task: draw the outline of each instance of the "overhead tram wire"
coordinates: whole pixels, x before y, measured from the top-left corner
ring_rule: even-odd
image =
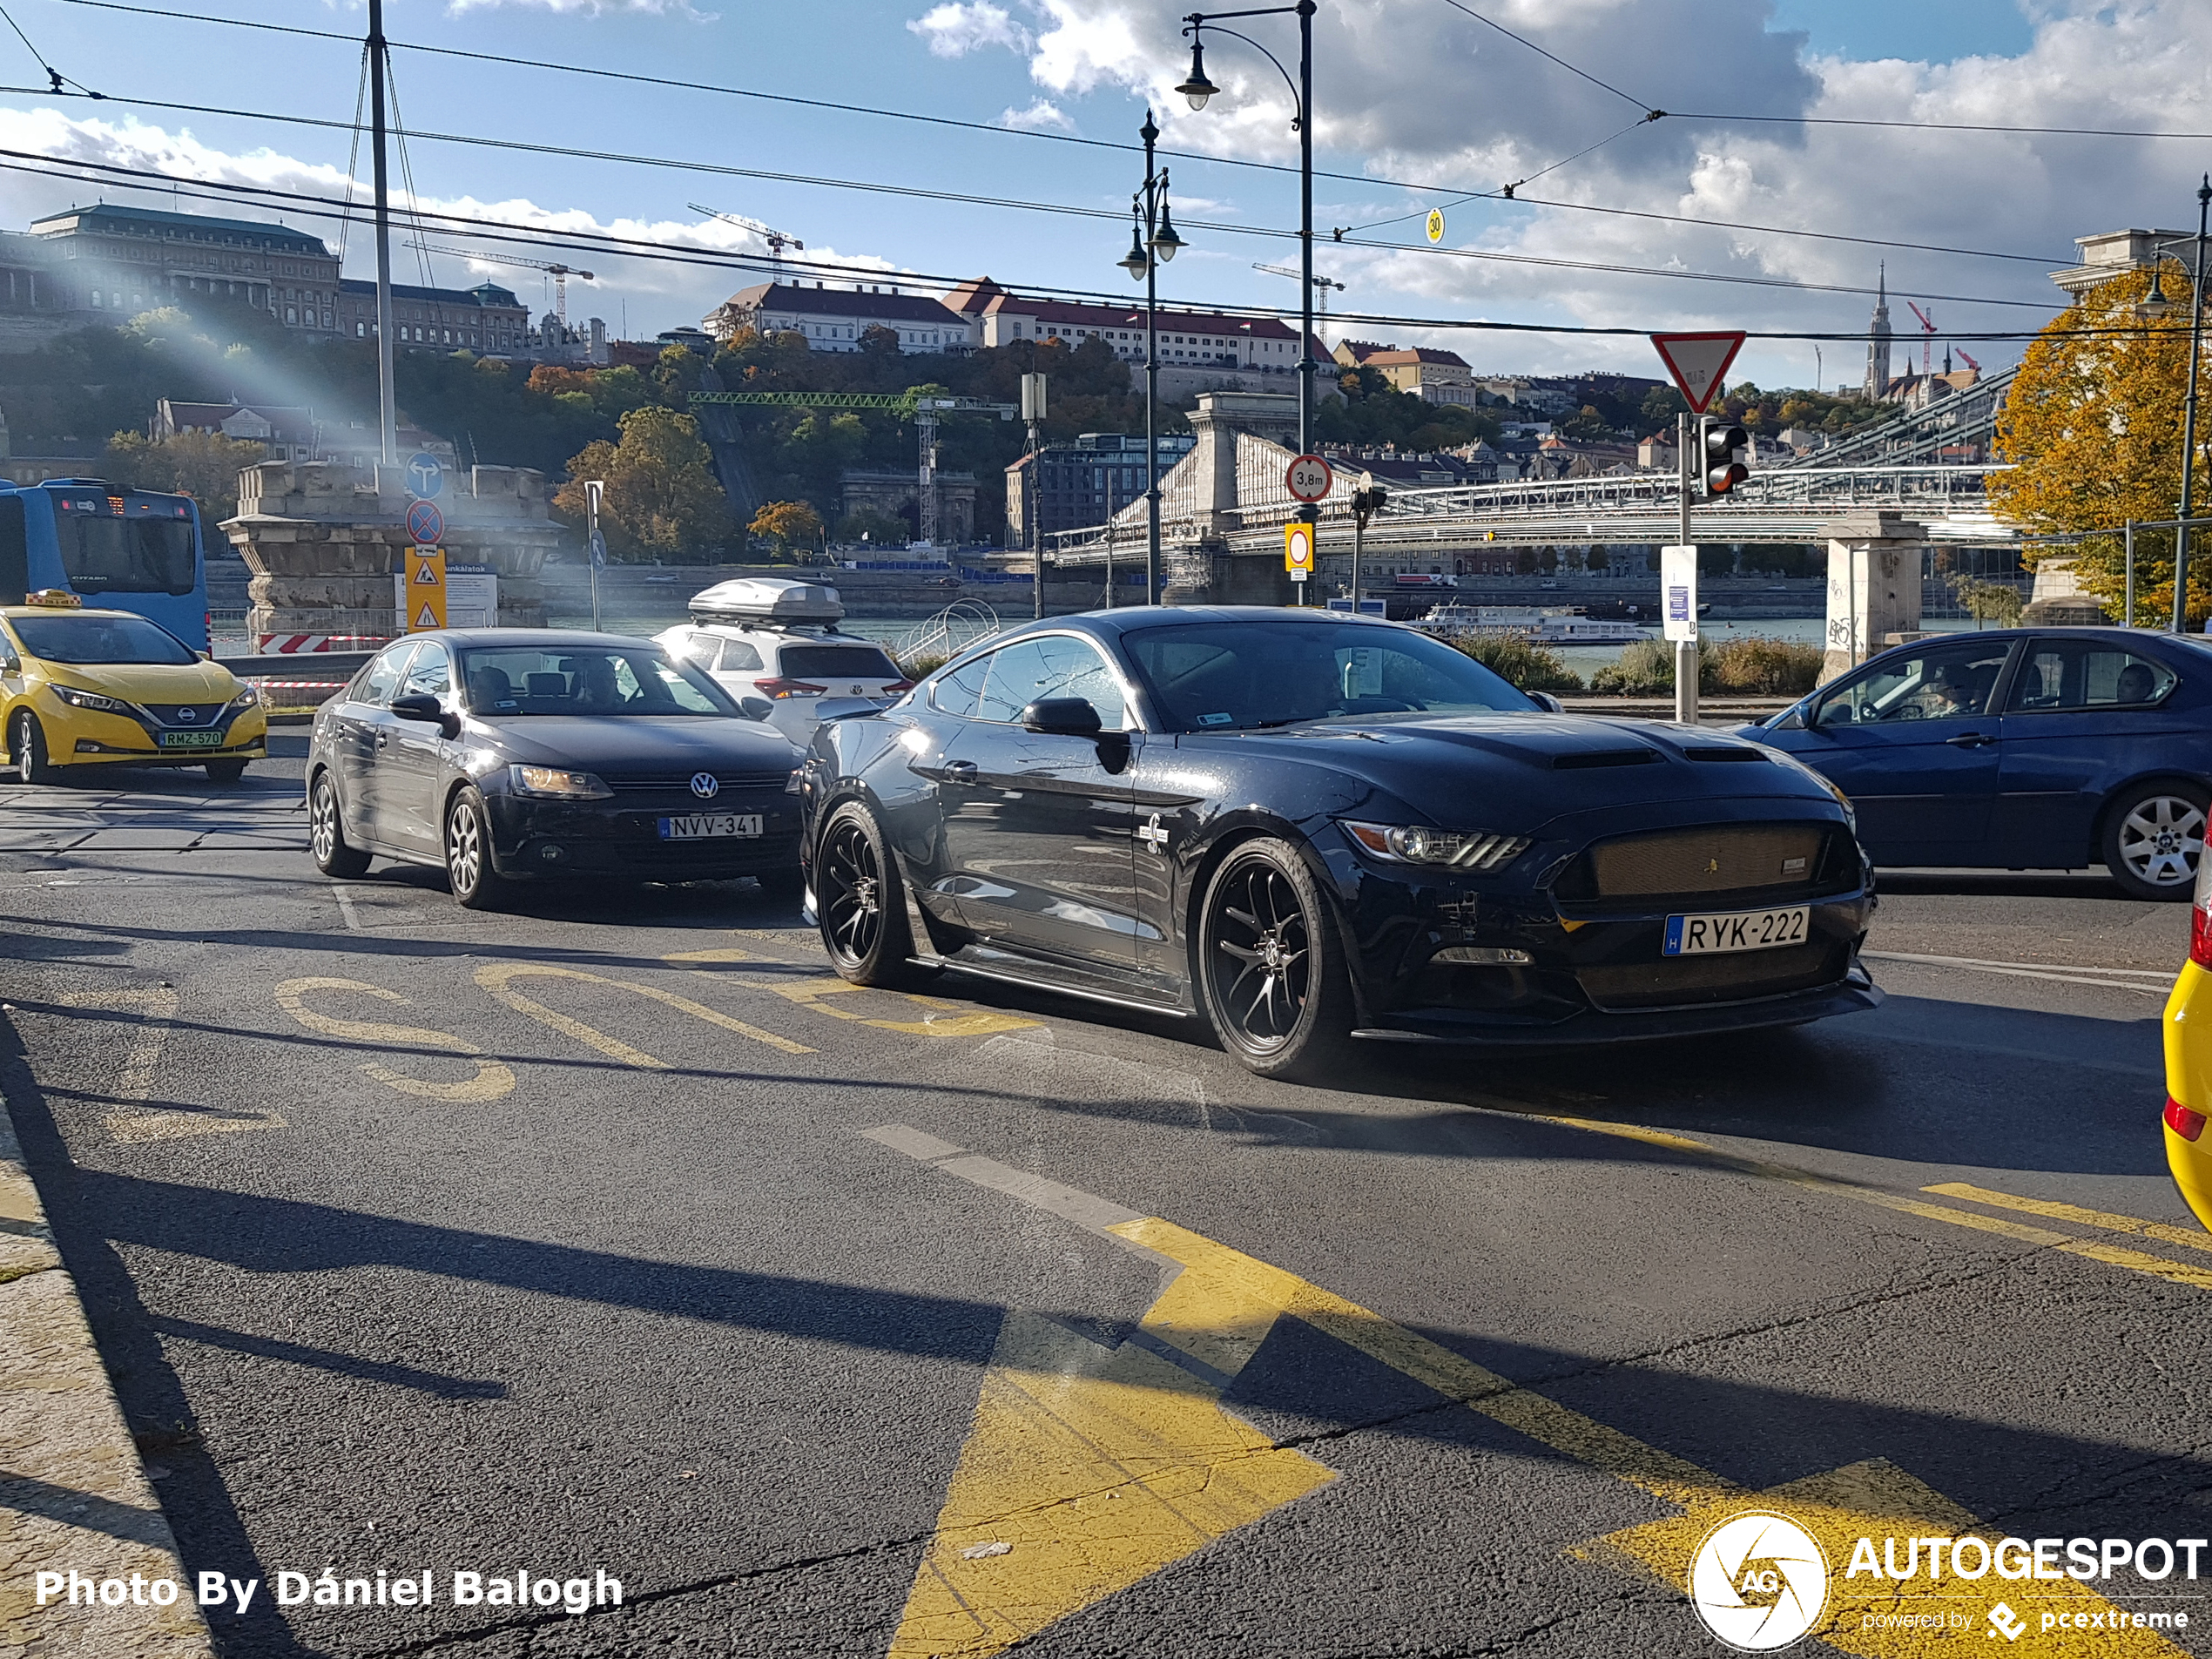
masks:
[[[523,152],[750,179],[911,199],[1118,222],[1121,216],[1113,209],[993,197],[870,181],[846,179],[492,138],[416,131],[415,139]],[[1618,274],[1699,280],[1803,292],[1865,295],[1870,292],[1856,285],[1812,284],[1790,280],[1561,260],[1488,250],[1457,249],[1345,239],[1346,246],[1383,247],[1395,252]],[[331,119],[111,95],[108,99],[123,105],[328,130],[347,130],[348,124]],[[1288,229],[1211,221],[1186,221],[1187,225],[1219,234],[1287,240],[1298,233]],[[1901,289],[1897,295],[1945,303],[2042,307],[2034,301]],[[0,95],[46,96],[45,89],[0,86]]]
[[[37,48],[4,6],[0,6],[0,15],[50,79],[50,91],[59,93],[66,87],[75,87],[81,94],[96,100],[101,99],[103,95],[62,74]]]
[[[1645,120],[1656,118],[1666,112],[1588,72],[1457,0],[1445,0],[1446,4],[1542,57],[1576,77],[1630,104],[1645,113]]]
[[[1141,153],[1141,148],[1121,142],[934,115],[502,54],[393,40],[387,44],[392,50],[765,102],[1123,153]],[[1519,205],[1861,246],[2051,266],[2055,256],[2027,254],[1669,214],[1595,204],[1504,195],[1494,189],[1320,170],[1315,177],[1364,185],[1477,199],[1513,200]],[[358,37],[339,32],[125,3],[124,0],[64,0],[64,3],[137,15],[327,40],[357,47]],[[1172,159],[1293,176],[1298,170],[1285,164],[1162,148],[1157,153]]]
[[[602,233],[556,232],[424,209],[416,203],[409,212],[421,219],[438,219],[449,227],[445,233],[556,251],[571,250],[656,262],[757,273],[767,256],[708,249],[679,249]],[[199,179],[192,198],[271,209],[280,206],[307,217],[358,219],[362,210],[343,200],[271,187]],[[1571,335],[1636,336],[1649,332],[1643,327],[1517,323],[1474,319],[1344,313],[1344,320],[1372,326]],[[24,157],[22,161],[0,160],[0,169],[51,177],[68,175],[64,169],[90,170],[106,176],[116,187],[172,192],[179,183],[172,174],[0,150],[0,157]],[[954,286],[963,277],[921,272],[884,273],[785,256],[785,262],[843,280],[894,280],[902,284]],[[1019,283],[1022,289],[1035,294],[1118,307],[1127,300],[1118,292],[1077,289],[1043,283]],[[1750,340],[1863,342],[1864,330],[1832,331],[1746,331]],[[2049,337],[2043,330],[1949,330],[1946,335],[1962,341],[2013,342]],[[1279,308],[1231,301],[1208,304],[1204,308],[1225,314],[1279,320],[1288,314]],[[2077,336],[2133,337],[2149,332],[2145,327],[2065,330]],[[118,175],[148,180],[141,185],[124,184]]]

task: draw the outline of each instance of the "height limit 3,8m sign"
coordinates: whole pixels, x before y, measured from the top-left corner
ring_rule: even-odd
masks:
[[[1285,483],[1289,492],[1295,499],[1306,503],[1318,502],[1328,495],[1332,484],[1332,471],[1327,462],[1318,455],[1306,454],[1297,456],[1287,468]]]

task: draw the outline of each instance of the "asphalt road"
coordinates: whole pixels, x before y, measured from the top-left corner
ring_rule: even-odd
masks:
[[[1884,1008],[1790,1034],[1527,1060],[1375,1048],[1338,1091],[1258,1082],[1184,1026],[948,980],[921,998],[842,988],[792,911],[745,887],[540,896],[521,914],[461,912],[433,873],[388,867],[333,885],[307,862],[294,752],[221,792],[191,772],[36,791],[0,784],[0,1080],[190,1569],[265,1581],[252,1606],[211,1615],[224,1656],[988,1655],[1023,1636],[1040,1656],[1714,1655],[1679,1583],[1712,1519],[1752,1506],[1814,1516],[1841,1596],[1851,1531],[2175,1539],[2212,1534],[2205,1414],[2212,1258],[2162,1173],[2158,1011],[2188,935],[2186,908],[2128,903],[2097,877],[1893,876],[1871,938]],[[2043,1635],[2053,1609],[2189,1612],[2176,1647],[2212,1653],[2212,1584],[2121,1574],[2101,1581],[1908,1581],[1888,1608],[1959,1615],[1977,1650],[2000,1596],[2029,1623],[2020,1652],[2150,1652],[2148,1635]],[[622,1581],[620,1608],[454,1603],[456,1571]],[[368,1578],[434,1574],[432,1607],[272,1605],[280,1572]],[[1829,1637],[1834,1651],[1917,1654],[1932,1638],[1869,1630],[1856,1610]]]

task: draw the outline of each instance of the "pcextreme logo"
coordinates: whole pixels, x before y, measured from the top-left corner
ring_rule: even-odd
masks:
[[[1747,1512],[1728,1519],[1707,1535],[1693,1559],[1688,1589],[1694,1608],[1710,1632],[1726,1645],[1746,1652],[1766,1652],[1787,1647],[1806,1635],[1818,1622],[1827,1602],[1829,1568],[1818,1544],[1804,1528],[1784,1516],[1764,1512]]]

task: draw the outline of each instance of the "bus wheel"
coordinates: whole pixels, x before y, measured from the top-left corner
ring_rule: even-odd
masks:
[[[57,770],[49,759],[42,729],[33,715],[27,710],[18,710],[10,727],[10,752],[22,783],[45,786],[58,781]]]
[[[248,763],[243,759],[226,759],[206,762],[206,770],[212,782],[218,785],[233,785],[240,781],[245,774]]]

